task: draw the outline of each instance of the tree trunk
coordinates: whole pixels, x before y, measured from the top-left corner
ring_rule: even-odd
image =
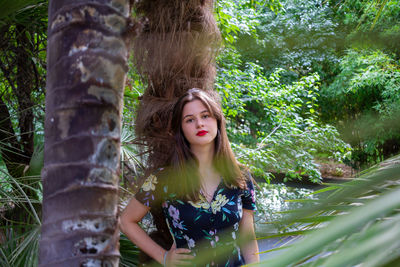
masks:
[[[120,137],[120,124],[122,113],[123,91],[127,69],[127,46],[123,37],[127,29],[130,11],[129,0],[52,0],[49,4],[49,17],[47,63],[47,81],[44,168],[42,172],[43,186],[43,220],[40,244],[39,266],[117,266],[119,261],[118,241],[119,235],[117,215]]]
[[[144,159],[145,165],[151,169],[156,169],[167,164],[173,150],[173,141],[170,136],[165,134],[171,119],[173,107],[178,99],[191,88],[198,87],[215,95],[214,84],[216,71],[215,66],[215,58],[220,46],[220,33],[213,15],[214,0],[153,0],[149,1],[135,1],[134,7],[136,15],[145,17],[143,31],[133,42],[134,56],[134,62],[140,74],[148,85],[141,99],[135,122],[136,139],[146,155]]]

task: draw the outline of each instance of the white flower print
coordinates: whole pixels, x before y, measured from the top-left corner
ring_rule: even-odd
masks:
[[[172,205],[171,204],[168,210],[168,212],[171,217],[171,219],[172,217],[174,221],[178,221],[179,219],[179,210],[177,209]]]
[[[149,190],[154,191],[155,189],[155,184],[157,184],[158,183],[157,178],[155,175],[150,175],[145,181],[141,188],[142,188],[143,191],[151,191]]]
[[[188,245],[189,249],[194,247],[195,245],[195,243],[193,239],[189,239],[188,241]]]
[[[209,233],[210,236],[209,236],[211,240],[210,239],[210,243],[211,247],[215,248],[216,247],[216,243],[219,241],[219,237],[216,235],[217,231],[218,230],[210,230]]]
[[[239,228],[239,222],[236,222],[234,225],[234,229],[236,232]]]
[[[210,240],[212,241],[210,243],[212,248],[215,248],[216,246],[214,240]]]
[[[195,241],[187,236],[188,235],[185,235],[183,236],[186,241],[187,241],[188,247],[190,249],[194,247],[195,247]]]
[[[175,220],[173,220],[173,226],[176,228],[182,229],[183,231],[184,228],[182,224],[182,222],[179,222]]]
[[[238,222],[234,224],[234,231],[232,233],[232,237],[235,241],[236,239],[236,232],[237,232],[239,227],[239,223]]]
[[[237,206],[238,204],[238,213],[237,213],[239,218],[242,218],[243,212],[243,206],[241,198],[240,197]]]

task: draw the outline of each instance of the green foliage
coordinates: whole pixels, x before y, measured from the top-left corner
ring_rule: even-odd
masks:
[[[310,0],[306,1],[290,0],[281,1],[282,8],[279,13],[272,12],[267,10],[258,14],[259,25],[257,25],[257,36],[250,36],[241,35],[237,43],[237,46],[245,61],[249,60],[255,62],[257,59],[263,67],[269,72],[277,68],[284,68],[291,71],[285,74],[291,81],[315,71],[319,70],[321,75],[325,80],[325,74],[330,71],[330,67],[338,60],[334,52],[342,37],[337,31],[337,23],[332,18],[332,12],[327,2],[323,1]]]
[[[348,33],[347,40],[358,46],[365,47],[365,46],[384,49],[394,52],[398,55],[400,54],[400,50],[398,44],[400,40],[400,23],[399,19],[400,11],[400,2],[396,0],[359,0],[355,1],[345,1],[337,5],[336,1],[330,1],[336,17],[341,23]]]
[[[270,0],[266,1],[254,0],[237,0],[233,1],[217,1],[215,7],[216,19],[223,39],[226,45],[232,45],[236,42],[239,35],[246,35],[256,37],[257,35],[256,27],[260,25],[259,15],[267,9],[271,10],[273,12],[278,12],[282,6],[279,0]]]
[[[40,231],[40,217],[42,193],[42,189],[39,176],[43,165],[43,132],[44,110],[44,92],[46,71],[47,15],[47,1],[38,0],[36,1],[1,1],[0,24],[1,37],[0,44],[0,66],[1,122],[1,129],[2,137],[0,141],[1,161],[0,173],[1,177],[0,186],[0,210],[2,219],[0,221],[2,240],[0,251],[0,266],[37,266],[38,256],[38,246]],[[30,141],[34,141],[34,152],[31,148],[26,149]]]
[[[378,168],[374,167],[359,178],[343,184],[339,184],[320,191],[323,192],[331,192],[328,197],[315,201],[316,205],[310,206],[301,210],[294,210],[289,219],[285,220],[285,224],[296,224],[303,225],[303,231],[296,231],[292,233],[285,233],[284,236],[291,234],[295,235],[302,234],[304,238],[287,246],[280,247],[281,251],[262,263],[268,266],[381,266],[397,266],[400,262],[400,218],[399,213],[400,203],[399,156],[387,161]],[[311,227],[314,231],[308,231]]]
[[[254,36],[256,35],[256,26],[260,23],[257,17],[258,12],[251,3],[253,1],[245,0],[241,0],[237,1],[217,1],[215,8],[216,19],[218,22],[218,26],[221,32],[222,37],[226,45],[231,45],[236,42],[238,34],[244,34]]]
[[[397,17],[400,11],[399,1],[395,0],[357,0],[355,1],[345,1],[339,5],[334,1],[330,1],[336,15],[341,21],[355,32],[360,31],[365,33],[378,30],[379,31],[386,31],[399,23]]]
[[[248,1],[225,1],[219,3],[220,10],[217,14],[225,43],[230,45],[228,51],[239,51],[233,55],[223,57],[231,57],[223,68],[236,68],[240,71],[248,71],[245,62],[254,62],[263,67],[262,73],[272,73],[274,69],[284,67],[287,71],[280,73],[280,82],[289,83],[316,71],[319,75],[323,88],[331,86],[343,90],[352,90],[357,87],[359,92],[364,88],[366,83],[370,82],[392,84],[392,92],[386,91],[385,100],[376,107],[381,111],[362,116],[360,122],[358,114],[348,115],[351,119],[338,128],[345,140],[358,147],[353,159],[357,168],[364,163],[372,163],[398,151],[400,146],[396,139],[388,137],[382,138],[393,141],[393,145],[370,137],[366,143],[352,141],[359,139],[359,134],[378,136],[382,132],[389,136],[394,134],[395,128],[388,130],[388,126],[398,125],[398,120],[393,116],[386,116],[384,121],[380,120],[377,115],[383,116],[382,110],[387,110],[393,113],[395,109],[397,99],[396,90],[398,82],[397,72],[393,73],[392,77],[388,78],[390,72],[397,63],[388,62],[385,79],[376,71],[371,69],[354,84],[344,83],[339,87],[335,85],[343,76],[343,68],[356,70],[357,60],[348,59],[346,50],[350,47],[359,47],[363,49],[370,47],[378,48],[386,53],[393,60],[399,57],[400,27],[398,18],[400,13],[400,6],[398,1],[356,0],[358,1],[281,0],[279,12],[273,12],[267,6],[253,5]],[[330,110],[336,108],[343,113],[349,111],[346,105],[342,108],[343,101],[330,102],[325,100],[332,97],[324,90],[317,96],[321,105],[317,108],[323,118],[328,123],[336,123],[337,115]],[[235,103],[230,103],[231,107],[228,111],[235,113],[234,108]],[[370,131],[370,124],[381,131]],[[353,125],[359,125],[358,130],[352,133]],[[357,102],[362,104],[362,99],[349,99]],[[232,70],[232,74],[240,77],[240,73],[233,73],[238,70]],[[246,23],[246,27],[241,27],[240,22]],[[358,104],[348,103],[351,107]],[[365,95],[370,92],[366,92],[357,96]],[[274,155],[263,155],[270,158]],[[371,104],[366,100],[365,105]],[[236,105],[239,110],[243,107]],[[381,71],[386,72],[384,66]]]
[[[8,16],[13,16],[17,15],[21,12],[25,11],[28,9],[35,8],[39,5],[44,4],[48,1],[42,0],[12,0],[14,1],[6,0],[0,0],[0,5],[2,8],[0,11],[0,20],[7,17]],[[0,21],[0,27],[2,23],[1,21]]]
[[[147,85],[143,82],[146,81],[140,77],[136,70],[134,66],[132,56],[129,62],[129,69],[127,75],[127,79],[124,92],[124,99],[123,120],[123,124],[129,127],[129,129],[133,131],[135,113],[139,104],[139,98],[144,92]]]
[[[138,266],[139,249],[124,235],[122,233],[120,236],[120,252],[121,256],[120,261],[120,265],[118,266],[125,267]]]
[[[121,169],[123,170],[120,179],[121,184],[128,188],[134,181],[134,178],[140,176],[145,168],[141,162],[140,153],[137,145],[135,145],[135,118],[137,109],[139,105],[139,99],[145,90],[146,86],[133,65],[133,61],[129,60],[130,67],[127,76],[126,86],[124,92],[124,103],[122,120],[121,141]]]
[[[289,178],[300,178],[304,175],[309,176],[312,181],[317,182],[321,179],[318,167],[312,160],[317,153],[328,152],[334,159],[343,160],[351,149],[338,138],[338,133],[334,127],[327,125],[323,125],[318,122],[318,75],[314,74],[303,78],[287,86],[280,81],[281,69],[266,77],[263,73],[263,69],[255,63],[247,63],[244,70],[240,70],[238,66],[241,62],[234,50],[229,50],[220,59],[216,87],[223,99],[223,111],[227,118],[229,135],[234,150],[241,161],[247,163],[256,176],[268,178],[271,171],[287,173]]]
[[[0,172],[2,176],[2,180],[0,184],[0,197],[1,201],[0,209],[2,213],[6,213],[13,209],[13,212],[21,212],[21,209],[25,211],[23,220],[15,221],[4,220],[1,223],[0,229],[6,241],[0,245],[0,260],[1,266],[24,266],[29,267],[37,266],[38,254],[38,247],[40,227],[40,202],[38,199],[41,194],[41,189],[37,185],[40,181],[40,177],[20,177],[17,179],[9,175],[4,168]],[[28,195],[27,191],[35,191],[38,196],[34,198]]]
[[[389,155],[394,152],[388,149],[382,151],[385,143],[390,142],[400,143],[399,125],[400,107],[400,64],[393,57],[378,50],[349,50],[342,60],[339,67],[340,71],[332,83],[328,86],[322,88],[321,95],[322,102],[321,106],[324,119],[332,123],[337,122],[343,134],[343,138],[352,144],[359,158],[357,159],[363,163],[372,163],[379,159],[380,155]]]
[[[256,176],[268,178],[270,172],[286,172],[289,178],[300,178],[305,174],[318,183],[320,176],[314,157],[321,152],[342,161],[350,153],[350,148],[340,139],[335,127],[322,124],[319,117],[330,123],[340,121],[338,127],[345,137],[356,149],[357,160],[373,162],[384,154],[385,145],[399,138],[399,87],[399,55],[400,29],[399,20],[400,6],[398,1],[383,1],[361,0],[354,1],[286,0],[230,0],[215,2],[216,17],[224,40],[225,48],[218,61],[219,70],[216,87],[222,96],[230,140],[239,160],[249,165]],[[11,63],[15,54],[18,34],[16,24],[25,25],[28,40],[36,44],[30,54],[36,69],[35,91],[31,97],[38,105],[34,107],[37,151],[32,158],[25,177],[14,179],[4,179],[0,185],[1,209],[9,209],[7,205],[24,206],[29,216],[29,225],[4,224],[7,242],[0,247],[0,266],[23,266],[36,263],[39,220],[37,210],[42,195],[37,176],[42,166],[41,151],[45,66],[46,1],[1,1],[0,28],[3,35],[0,59],[2,64],[9,59],[10,65],[4,65],[9,71],[0,73],[2,80],[0,90],[10,110],[14,126],[18,124],[18,102],[11,89],[15,82],[6,80],[5,73],[12,78],[19,75]],[[327,262],[334,264],[354,257],[344,252],[353,250],[356,257],[367,258],[370,264],[382,258],[391,261],[398,244],[399,215],[391,210],[382,210],[385,205],[398,205],[398,181],[386,184],[383,180],[364,186],[364,179],[348,185],[340,186],[328,200],[322,200],[325,210],[312,209],[313,216],[292,222],[284,221],[285,216],[278,214],[271,217],[282,225],[308,222],[303,231],[297,231],[301,225],[285,229],[305,234],[311,225],[332,220],[336,215],[339,219],[329,224],[348,223],[354,228],[346,227],[347,235],[333,226],[327,228],[326,233],[336,232],[322,241],[319,237],[327,234],[317,233],[294,248],[295,262],[323,251],[337,251],[333,260],[328,258]],[[136,73],[130,71],[125,96],[121,157],[122,166],[141,167],[136,148],[133,144],[135,111],[144,87]],[[131,266],[137,262],[137,249],[121,235],[121,266]],[[367,205],[360,212],[357,207],[346,219],[340,219],[339,213],[357,202]],[[343,50],[351,47],[365,47],[366,43],[382,50],[348,50],[343,56]],[[379,199],[379,192],[388,192],[378,205],[364,202],[369,197]],[[30,190],[35,191],[35,198],[29,197],[24,192]],[[369,213],[369,217],[362,216],[373,209],[383,215]],[[391,243],[378,237],[398,238]],[[271,206],[261,206],[265,216]],[[360,153],[369,156],[368,160],[362,159]],[[280,257],[281,265],[287,257]],[[380,243],[379,249],[370,249]],[[297,249],[306,246],[308,251]],[[334,209],[326,208],[333,203]],[[278,67],[287,69],[274,71]],[[16,128],[17,137],[21,134]],[[320,82],[324,85],[320,91]]]

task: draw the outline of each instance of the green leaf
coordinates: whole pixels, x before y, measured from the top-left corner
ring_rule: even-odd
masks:
[[[350,209],[348,214],[340,216],[333,220],[326,226],[308,235],[285,252],[285,257],[279,256],[263,262],[265,264],[272,266],[287,266],[301,260],[309,255],[313,255],[321,251],[324,247],[349,234],[357,232],[359,228],[369,222],[378,219],[381,215],[389,214],[400,207],[400,187],[398,186],[383,193],[376,198],[369,201],[363,205],[358,207],[354,207]],[[383,169],[382,171],[374,176],[375,180],[381,180],[383,175],[384,176],[396,173],[398,175],[399,167],[395,168],[391,168]],[[370,247],[368,242],[359,250],[364,252]],[[371,181],[363,182],[366,184],[371,184]],[[391,178],[395,180],[395,176]]]

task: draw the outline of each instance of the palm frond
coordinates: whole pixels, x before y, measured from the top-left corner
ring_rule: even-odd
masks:
[[[40,225],[32,225],[32,228],[25,232],[22,236],[16,237],[16,240],[11,240],[8,242],[18,242],[18,245],[11,255],[10,263],[14,266],[35,267],[37,266],[38,258],[39,239],[40,231]]]
[[[374,167],[360,178],[355,179],[340,186],[334,185],[335,189],[324,190],[320,192],[332,192],[328,197],[320,199],[317,204],[303,209],[294,211],[285,221],[286,224],[301,223],[304,230],[283,233],[279,236],[288,236],[298,234],[304,235],[300,240],[290,244],[290,246],[282,246],[279,253],[261,263],[270,266],[353,266],[361,263],[370,266],[383,266],[387,263],[400,259],[400,166],[399,161],[400,155],[383,163],[380,168]],[[318,228],[311,231],[310,228]]]
[[[123,267],[127,267],[136,266],[138,265],[138,261],[139,249],[123,234],[121,234],[120,239],[120,252],[121,256],[120,261],[120,266]]]

